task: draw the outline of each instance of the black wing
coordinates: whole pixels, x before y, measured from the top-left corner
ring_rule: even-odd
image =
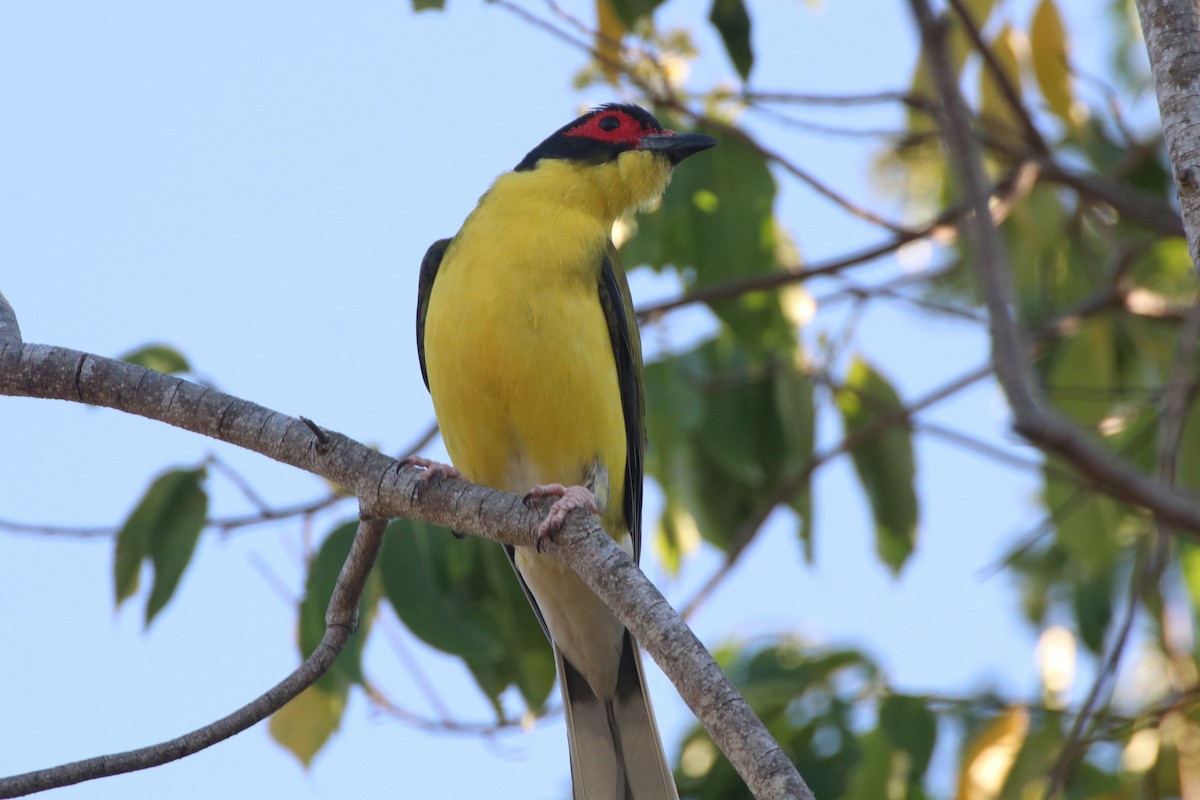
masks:
[[[633,544],[635,562],[640,558],[644,455],[646,442],[644,392],[643,386],[641,344],[627,278],[614,246],[609,242],[602,262],[599,281],[599,295],[607,323],[617,369],[626,433],[627,455],[624,479],[624,516]]]
[[[451,241],[450,237],[436,241],[430,246],[422,260],[419,277],[418,296],[416,312],[416,341],[420,367],[425,385],[429,388],[424,345],[424,329],[432,287],[444,255]]]

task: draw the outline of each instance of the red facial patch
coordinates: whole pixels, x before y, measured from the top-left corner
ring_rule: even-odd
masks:
[[[658,131],[644,125],[626,112],[618,110],[601,110],[591,116],[580,125],[565,132],[565,136],[577,136],[615,144],[624,144],[635,149],[643,136],[654,133],[670,135],[671,131]]]

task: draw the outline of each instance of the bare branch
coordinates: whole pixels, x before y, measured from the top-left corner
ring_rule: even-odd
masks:
[[[322,443],[301,420],[188,381],[131,364],[52,345],[0,345],[0,394],[75,401],[108,407],[153,419],[249,449],[349,488],[359,497],[365,517],[406,517],[518,546],[534,546],[543,512],[525,507],[521,497],[452,479],[422,484],[418,471],[336,432],[325,430]],[[593,517],[575,513],[554,541],[542,543],[541,550],[570,566],[615,613],[658,664],[757,798],[813,798],[789,759],[677,613]],[[227,718],[158,748],[182,755],[237,732]],[[105,774],[110,757],[88,760],[86,772],[74,765],[55,768],[67,783]],[[43,777],[28,779],[17,776],[10,785],[50,788]],[[311,669],[326,669],[336,652],[324,647]],[[264,702],[270,712],[289,700],[273,690]],[[135,770],[146,756],[135,750],[129,761]],[[339,579],[339,593],[353,590],[352,582]],[[325,633],[336,642],[340,628]],[[301,680],[286,684],[302,689]],[[238,724],[246,720],[238,711]]]
[[[1193,0],[1137,0],[1138,11],[1145,37],[1168,151],[1178,192],[1189,251],[1194,265],[1200,265],[1200,141],[1195,133],[1200,122],[1200,14]]]
[[[1038,153],[1045,153],[1049,150],[1023,101],[1018,90],[1013,84],[1008,74],[1000,64],[994,52],[983,39],[979,28],[970,11],[962,0],[948,0],[950,4],[975,48],[980,54],[988,71],[991,75],[1005,100],[1020,121],[1029,145]]]
[[[19,326],[13,309],[4,296],[0,291],[0,346],[13,345],[19,345],[23,342]]]
[[[964,374],[920,398],[905,408],[881,415],[865,426],[845,436],[839,443],[814,456],[797,474],[785,477],[753,511],[736,531],[722,563],[683,606],[680,613],[685,619],[690,617],[726,577],[736,564],[759,530],[776,507],[787,501],[808,486],[815,471],[833,459],[879,437],[897,425],[908,425],[915,414],[961,391],[987,377],[991,370],[986,365]]]
[[[988,191],[968,115],[944,47],[945,22],[936,20],[926,0],[910,0],[938,91],[943,100],[941,118],[943,133],[969,212],[965,220],[990,320],[994,370],[1012,409],[1014,430],[1041,448],[1065,458],[1101,490],[1118,499],[1147,508],[1166,521],[1194,534],[1200,530],[1200,504],[1195,496],[1143,474],[1067,420],[1048,409],[1038,393],[1025,355],[1027,350],[1013,313],[1011,276],[1007,258],[989,212]]]
[[[285,679],[253,701],[225,717],[174,739],[134,750],[92,758],[0,779],[0,798],[12,798],[101,778],[159,766],[191,755],[235,735],[268,717],[313,684],[330,667],[357,627],[358,599],[376,556],[387,520],[376,519],[361,521],[349,555],[343,567],[326,613],[326,631],[313,653]]]

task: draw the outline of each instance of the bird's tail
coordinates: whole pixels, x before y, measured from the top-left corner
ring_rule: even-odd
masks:
[[[625,632],[616,690],[612,700],[599,699],[582,675],[556,650],[567,724],[573,783],[573,800],[678,800],[677,790],[660,740],[644,678],[638,647],[630,634]]]

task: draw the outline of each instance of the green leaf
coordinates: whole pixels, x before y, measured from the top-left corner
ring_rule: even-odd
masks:
[[[777,247],[780,243],[772,213],[776,188],[763,156],[746,142],[719,129],[702,128],[698,131],[714,136],[721,143],[676,173],[658,211],[638,217],[636,234],[621,247],[622,260],[629,269],[644,263],[658,270],[674,266],[688,290],[778,271]],[[709,303],[711,310],[732,330],[748,354],[755,360],[794,350],[797,333],[781,307],[780,293],[770,289]]]
[[[299,609],[299,647],[302,657],[308,657],[321,641],[326,628],[325,615],[339,575],[351,548],[358,526],[357,520],[337,526],[326,536],[309,568],[305,593]],[[372,612],[378,599],[377,579],[373,574],[368,580],[360,599],[358,629],[329,670],[318,680],[317,685],[327,692],[348,689],[349,685],[363,682],[361,658],[370,629]]]
[[[119,357],[121,360],[139,365],[166,374],[188,373],[192,371],[190,364],[180,351],[173,347],[163,344],[152,344],[129,352]]]
[[[656,9],[664,0],[611,0],[612,8],[627,29],[632,29],[640,18],[651,16]]]
[[[714,0],[710,10],[709,20],[718,31],[732,62],[743,80],[747,80],[753,65],[753,55],[751,41],[751,21],[742,0]]]
[[[907,754],[907,779],[910,784],[919,784],[928,767],[936,741],[937,723],[935,715],[930,711],[923,698],[893,693],[882,703],[879,714],[880,729],[894,748]]]
[[[860,689],[877,680],[877,668],[859,652],[847,650],[815,651],[810,645],[786,639],[765,648],[744,649],[728,646],[713,654],[819,798],[843,798],[864,759],[864,742],[855,731],[861,715]],[[752,796],[724,757],[716,751],[706,733],[698,725],[685,739],[677,776],[680,796],[702,800],[748,799]],[[918,800],[912,794],[905,800]]]
[[[915,462],[910,428],[905,420],[890,425],[850,451],[857,474],[867,494],[875,521],[877,553],[886,565],[897,574],[914,549],[918,522],[918,503],[914,485]],[[836,394],[836,403],[842,415],[845,434],[851,436],[902,410],[904,406],[890,382],[863,359],[857,358],[851,363],[844,385]]]
[[[553,686],[555,673],[552,651],[523,594],[513,570],[502,548],[472,536],[458,541],[445,530],[409,520],[396,520],[390,525],[379,557],[384,593],[402,621],[417,636],[434,647],[462,658],[501,717],[503,712],[498,698],[510,686],[516,686],[531,709],[542,708]]]
[[[331,690],[318,684],[307,688],[270,718],[269,729],[271,736],[281,745],[291,752],[307,767],[332,734],[338,729],[347,699],[346,690]]]
[[[1113,571],[1099,572],[1081,572],[1072,573],[1072,601],[1080,638],[1091,651],[1099,655],[1103,652],[1105,636],[1112,621],[1116,589]]]
[[[191,558],[207,515],[207,496],[202,485],[206,472],[200,468],[193,470],[172,470],[156,478],[118,532],[114,560],[114,582],[117,607],[136,591],[142,561],[149,560],[153,566],[154,580],[144,616],[147,627],[170,600]]]
[[[898,751],[882,730],[874,730],[861,737],[863,756],[851,775],[848,789],[839,800],[906,800],[910,768],[902,752]]]
[[[1098,317],[1084,321],[1073,336],[1054,345],[1045,361],[1047,367],[1046,388],[1052,402],[1064,413],[1085,426],[1094,427],[1109,415],[1118,382],[1118,370],[1114,321],[1110,318]]]
[[[758,364],[749,359],[737,340],[728,335],[702,343],[692,351],[647,365],[645,372],[648,440],[647,471],[658,481],[667,497],[661,529],[676,538],[694,530],[721,549],[731,547],[744,523],[772,498],[783,481],[799,483],[793,497],[801,508],[807,488],[800,479],[812,458],[814,413],[811,381],[790,357]]]
[[[419,12],[427,10],[443,10],[445,5],[445,0],[412,0],[414,11]]]
[[[1054,0],[1041,0],[1036,9],[1030,26],[1030,47],[1033,57],[1034,73],[1041,92],[1052,112],[1070,126],[1075,123],[1072,113],[1073,97],[1065,28]]]

